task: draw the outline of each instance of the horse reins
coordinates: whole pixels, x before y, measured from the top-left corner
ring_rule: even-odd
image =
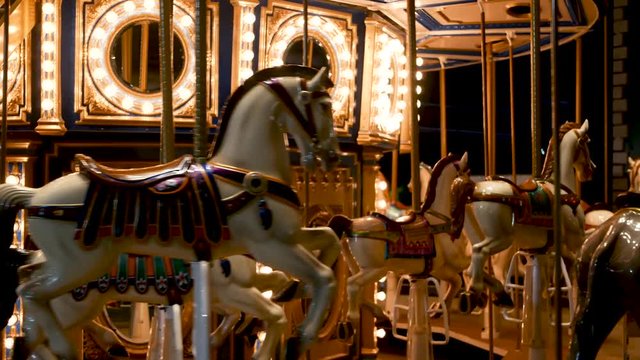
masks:
[[[306,116],[302,113],[296,104],[295,101],[278,79],[274,78],[261,82],[275,95],[276,95],[290,113],[298,122],[309,136],[313,144],[317,146],[317,131],[311,106],[311,99],[315,99],[323,97],[330,97],[327,91],[309,91],[307,88],[307,82],[304,78],[300,80],[300,96],[303,100],[306,114]]]

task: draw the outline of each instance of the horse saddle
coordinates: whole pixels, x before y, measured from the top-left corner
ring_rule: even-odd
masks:
[[[380,213],[375,212],[370,214],[369,219],[383,225],[384,229],[382,238],[387,241],[387,258],[418,258],[431,257],[435,256],[435,251],[434,238],[428,221],[423,215],[412,212],[398,221],[393,220]]]
[[[76,154],[74,161],[79,171],[88,175],[93,179],[116,186],[129,186],[133,187],[142,186],[151,186],[168,179],[183,176],[195,162],[193,155],[184,155],[167,163],[146,167],[127,169],[120,169],[108,167],[97,162],[91,157],[81,154]]]
[[[161,241],[182,240],[190,244],[199,239],[217,243],[222,237],[223,227],[226,222],[212,168],[196,163],[192,156],[186,155],[167,164],[136,169],[114,169],[97,163],[90,157],[77,154],[76,159],[80,171],[88,176],[91,181],[86,197],[78,218],[78,227],[75,237],[85,246],[92,246],[99,238],[112,237],[132,236],[139,239],[144,239],[149,236],[157,236]]]

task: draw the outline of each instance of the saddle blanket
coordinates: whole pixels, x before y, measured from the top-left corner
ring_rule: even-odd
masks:
[[[120,293],[126,293],[131,287],[141,294],[145,294],[150,288],[154,288],[158,295],[169,296],[171,291],[183,295],[190,291],[193,285],[189,265],[182,260],[163,257],[139,256],[128,254],[120,254],[117,263],[112,269],[110,273],[105,274],[97,279],[73,290],[72,295],[76,301],[83,301],[91,290],[97,290],[102,294],[113,288]]]
[[[435,256],[435,246],[433,234],[430,231],[428,220],[423,216],[417,216],[415,220],[408,224],[401,224],[399,236],[396,241],[387,241],[387,258],[422,258]]]

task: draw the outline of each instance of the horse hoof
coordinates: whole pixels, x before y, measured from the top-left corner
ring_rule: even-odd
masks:
[[[119,344],[115,345],[113,345],[109,347],[108,347],[106,351],[109,356],[119,358],[129,358],[129,354],[125,347]]]
[[[506,291],[503,291],[495,294],[495,298],[493,301],[494,305],[501,307],[508,308],[514,308],[515,305],[514,305],[513,301],[509,295]]]
[[[277,293],[272,296],[271,300],[275,302],[288,302],[294,299],[296,295],[301,284],[299,280],[291,280]]]
[[[349,322],[342,322],[338,323],[337,331],[337,335],[338,339],[343,340],[343,341],[348,340],[354,336],[355,332],[353,325]],[[376,327],[380,327],[377,324],[376,322]]]
[[[481,308],[485,308],[488,302],[488,296],[486,292],[482,292],[477,295],[477,301],[476,306],[480,307]]]
[[[471,313],[475,308],[477,304],[476,297],[475,295],[469,292],[464,292],[460,294],[459,309],[461,313],[466,314],[471,314]]]
[[[297,337],[290,337],[287,341],[286,347],[285,360],[298,360],[302,354],[302,343],[301,338],[296,336]]]

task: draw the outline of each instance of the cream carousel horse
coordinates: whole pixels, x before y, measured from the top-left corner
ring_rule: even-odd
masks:
[[[470,289],[472,293],[470,300],[476,301],[487,285],[492,288],[496,297],[495,302],[498,306],[512,307],[513,303],[502,284],[483,270],[487,257],[507,249],[515,242],[519,248],[545,250],[549,247],[547,233],[552,228],[551,207],[554,188],[553,179],[553,158],[554,144],[550,141],[543,169],[542,179],[529,182],[518,186],[505,179],[497,179],[477,182],[466,211],[464,230],[473,245],[472,261],[470,269],[471,280]],[[582,124],[567,122],[561,126],[559,139],[560,143],[561,194],[561,216],[564,245],[574,253],[583,242],[585,230],[584,212],[575,193],[577,181],[590,181],[594,166],[590,158],[588,146],[588,120]],[[473,309],[473,304],[468,308]]]
[[[189,261],[206,260],[244,253],[251,254],[260,262],[299,278],[312,287],[314,295],[307,317],[300,327],[300,337],[294,338],[292,350],[304,350],[314,341],[335,292],[335,281],[332,271],[302,246],[301,242],[333,246],[338,239],[330,228],[302,228],[300,216],[300,202],[291,187],[291,172],[289,154],[282,135],[285,131],[292,135],[301,152],[303,166],[313,168],[319,157],[325,170],[337,165],[339,150],[334,132],[330,97],[326,89],[331,85],[324,69],[318,72],[303,67],[281,67],[258,72],[233,94],[226,105],[218,135],[206,164],[198,164],[188,156],[160,166],[125,171],[107,168],[82,155],[76,156],[80,171],[59,178],[40,188],[28,188],[5,184],[0,185],[0,218],[3,224],[11,223],[19,209],[27,209],[32,239],[48,260],[18,290],[31,314],[45,330],[51,350],[59,356],[70,359],[76,358],[77,351],[67,340],[50,307],[50,301],[106,273],[121,253],[174,257]],[[262,346],[274,348],[278,339],[270,336]],[[27,328],[27,343],[38,343],[38,339],[30,338]],[[8,244],[6,228],[1,241]]]
[[[178,259],[123,254],[118,258],[117,265],[107,274],[52,300],[50,306],[63,329],[72,331],[80,325],[86,324],[83,329],[89,332],[102,349],[111,355],[119,355],[126,354],[129,347],[146,348],[146,344],[140,344],[129,341],[99,321],[90,321],[103,312],[104,305],[111,301],[136,302],[167,305],[187,303],[192,301],[192,281],[187,263]],[[220,347],[241,319],[241,312],[262,320],[266,328],[275,336],[281,334],[287,320],[282,308],[261,295],[264,291],[281,289],[290,278],[279,270],[266,273],[256,272],[256,261],[244,255],[236,255],[225,258],[212,260],[210,286],[216,290],[212,295],[212,309],[224,315],[224,319],[210,336],[211,347]],[[25,269],[33,268],[44,262],[44,256],[39,251],[30,255],[30,265]],[[270,359],[269,347],[260,347],[253,357],[255,359]],[[30,327],[32,332],[45,330],[34,325]],[[190,317],[183,318],[183,326],[189,324]],[[22,273],[21,278],[28,278],[28,274]]]
[[[467,153],[460,158],[450,155],[440,160],[435,166],[429,183],[427,195],[419,213],[411,213],[397,221],[393,221],[380,214],[374,213],[365,217],[353,219],[338,215],[333,217],[329,224],[337,233],[346,235],[348,240],[345,257],[353,275],[349,277],[347,287],[349,303],[348,319],[356,325],[360,318],[361,294],[363,287],[379,279],[390,270],[399,275],[408,274],[415,276],[431,276],[449,281],[452,285],[449,293],[456,294],[455,286],[461,284],[459,273],[468,267],[469,262],[459,255],[464,249],[464,245],[453,240],[459,235],[462,219],[452,219],[451,193],[458,194],[460,190],[452,190],[455,179],[464,175],[468,180]],[[464,215],[463,211],[458,211],[459,215]]]

